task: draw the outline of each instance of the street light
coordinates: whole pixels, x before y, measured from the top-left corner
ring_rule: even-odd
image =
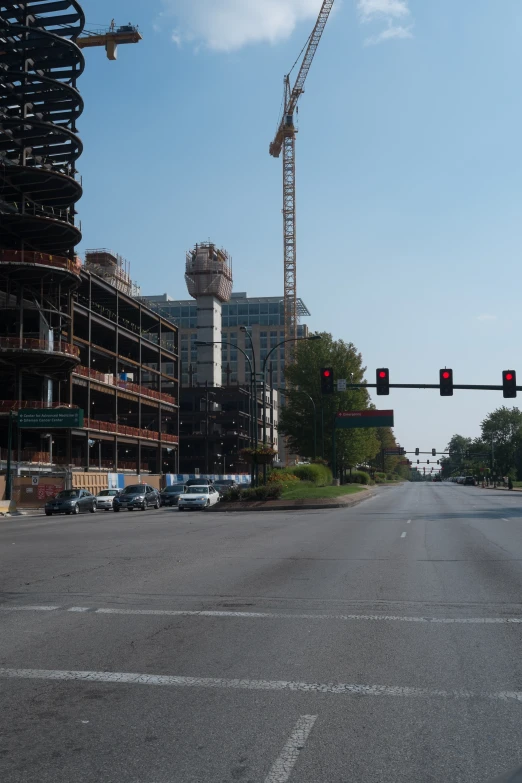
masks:
[[[227,345],[231,346],[240,351],[248,362],[249,363],[251,380],[250,389],[250,409],[249,413],[251,418],[251,425],[250,438],[251,446],[254,446],[254,431],[252,417],[252,407],[253,403],[252,396],[252,387],[253,371],[252,362],[247,353],[236,344],[226,341],[195,341],[195,346],[198,347],[213,345],[214,344]]]
[[[279,347],[287,342],[308,341],[315,341],[323,339],[321,335],[311,335],[303,338],[289,338],[282,341],[273,346],[265,358],[263,364],[263,439],[263,443],[265,446],[267,441],[266,432],[266,396],[265,392],[266,384],[266,370],[267,362],[272,353]],[[315,411],[315,403],[314,405],[314,413]]]
[[[249,338],[252,355],[253,369],[253,376],[251,373],[252,384],[253,382],[253,388],[251,392],[253,404],[253,416],[254,438],[253,446],[257,449],[258,441],[258,416],[257,383],[256,358],[251,334],[245,326],[240,326],[239,329],[243,333]],[[264,394],[264,388],[263,390],[263,396]]]

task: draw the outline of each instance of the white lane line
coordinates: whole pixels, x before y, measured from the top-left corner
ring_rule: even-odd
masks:
[[[334,695],[379,696],[454,699],[482,699],[502,701],[514,700],[522,702],[522,691],[479,692],[462,689],[442,690],[415,687],[337,683],[318,683],[293,681],[210,678],[132,673],[93,671],[18,669],[0,668],[0,679],[88,682],[194,688],[225,689],[256,691],[281,691],[329,694]]]
[[[30,605],[26,606],[0,606],[0,611],[22,611],[43,612],[47,612],[60,610],[63,607],[57,606],[33,606]]]
[[[407,524],[410,524],[412,520],[410,518],[408,521],[407,519]]]
[[[502,521],[509,522],[510,520],[506,518],[502,518]]]
[[[284,747],[280,755],[272,767],[268,775],[265,779],[265,783],[286,783],[289,779],[300,754],[317,719],[317,716],[305,715],[300,717],[290,737]]]
[[[401,538],[406,538],[407,533],[405,532],[404,531],[401,535]]]
[[[81,607],[67,608],[54,606],[46,607],[15,606],[11,607],[0,607],[0,611],[41,611],[62,610],[67,612],[86,613],[90,615],[139,616],[199,617],[206,618],[241,619],[284,619],[307,620],[336,621],[346,622],[351,621],[396,622],[436,624],[522,624],[522,617],[500,617],[444,618],[419,616],[327,614],[323,613],[290,613],[226,611],[202,610],[124,609]]]

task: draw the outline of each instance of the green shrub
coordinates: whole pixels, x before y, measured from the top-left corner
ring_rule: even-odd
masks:
[[[298,482],[300,480],[297,476],[292,473],[288,472],[288,469],[273,469],[268,477],[268,484],[276,483],[287,484],[294,482]]]
[[[374,478],[374,480],[376,484],[385,483],[386,479],[381,476],[382,475],[376,474]]]
[[[396,476],[392,473],[387,473],[386,475],[386,479],[391,481],[396,479]]]
[[[308,481],[317,486],[327,486],[332,484],[332,475],[331,471],[326,465],[318,464],[309,464],[307,465],[300,465],[292,466],[286,469],[290,473],[296,476],[302,481]]]
[[[367,485],[371,484],[372,482],[370,475],[364,471],[358,470],[356,471],[352,471],[352,474],[347,476],[347,483],[356,483],[360,484]]]
[[[240,500],[248,502],[272,500],[280,499],[283,489],[281,485],[272,483],[273,484],[253,488],[241,489]]]

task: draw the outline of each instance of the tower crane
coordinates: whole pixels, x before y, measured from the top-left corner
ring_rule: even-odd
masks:
[[[75,40],[80,49],[105,46],[108,60],[117,60],[117,48],[119,44],[133,44],[138,43],[143,39],[138,27],[131,24],[116,26],[114,19],[108,28],[99,28],[95,30],[85,30],[81,36]]]
[[[283,114],[275,137],[270,146],[269,151],[272,156],[278,158],[283,151],[283,216],[284,238],[284,307],[285,339],[295,339],[297,335],[298,312],[297,307],[297,284],[296,229],[296,182],[295,147],[297,130],[294,124],[294,114],[297,110],[299,99],[303,92],[305,83],[335,0],[324,0],[314,28],[308,40],[306,49],[295,84],[291,89],[290,74],[285,77],[285,86]],[[291,351],[286,351],[287,363]]]

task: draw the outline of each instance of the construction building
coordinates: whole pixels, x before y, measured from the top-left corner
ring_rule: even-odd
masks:
[[[54,467],[163,472],[177,469],[179,389],[178,330],[173,324],[137,301],[128,270],[118,257],[106,251],[93,251],[84,269],[74,251],[81,238],[75,207],[83,192],[76,164],[83,148],[76,127],[84,105],[76,84],[84,68],[84,56],[74,42],[83,32],[85,17],[77,1],[31,0],[18,3],[0,1],[0,129],[0,390],[0,457],[5,468],[8,456],[18,472],[28,469],[50,470]],[[19,411],[82,411],[75,426],[21,427]]]

